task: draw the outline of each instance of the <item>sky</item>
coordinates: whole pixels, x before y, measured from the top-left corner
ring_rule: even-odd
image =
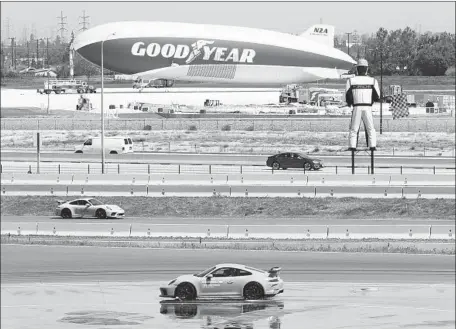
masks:
[[[167,21],[229,25],[269,29],[281,32],[298,33],[304,32],[311,25],[322,22],[336,26],[336,34],[356,31],[360,34],[377,32],[378,28],[383,27],[389,30],[410,27],[418,31],[445,32],[455,33],[455,2],[284,2],[68,2],[7,2],[1,1],[1,24],[2,40],[15,36],[18,40],[23,39],[25,27],[28,37],[34,29],[38,37],[53,37],[57,34],[59,18],[62,11],[66,21],[67,37],[72,30],[77,34],[80,29],[84,9],[90,27],[109,22],[130,20]]]

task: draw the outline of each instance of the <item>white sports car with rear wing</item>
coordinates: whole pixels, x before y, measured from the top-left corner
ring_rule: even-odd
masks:
[[[284,292],[283,281],[279,275],[281,268],[275,266],[268,271],[262,270],[247,266],[238,264],[218,264],[200,273],[191,275],[183,275],[172,280],[167,284],[160,287],[160,297],[175,298],[182,300],[194,300],[201,297],[208,298],[243,298],[249,300],[259,300],[268,297],[272,297]]]
[[[76,200],[66,201],[59,201],[58,200],[59,204],[55,210],[55,215],[63,218],[84,217],[95,217],[100,219],[109,218],[124,218],[125,210],[116,205],[108,205],[103,203],[96,199],[92,198],[81,198]]]

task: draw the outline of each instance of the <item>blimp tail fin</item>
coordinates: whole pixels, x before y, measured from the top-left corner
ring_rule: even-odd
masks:
[[[330,47],[334,47],[334,26],[329,25],[317,24],[311,27],[306,31],[301,34],[300,35],[300,36],[316,42],[324,44]]]

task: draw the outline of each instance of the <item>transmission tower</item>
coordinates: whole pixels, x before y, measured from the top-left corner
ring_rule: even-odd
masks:
[[[61,39],[63,43],[64,40],[64,31],[69,31],[64,26],[68,24],[65,22],[66,16],[63,16],[63,11],[61,11],[61,15],[58,17],[56,17],[60,20],[58,24],[59,25],[59,29],[58,30],[60,33]]]
[[[80,26],[82,23],[82,28],[78,31],[84,31],[88,29],[89,22],[86,19],[90,17],[91,16],[86,16],[85,13],[85,9],[83,12],[83,16],[80,16],[81,19],[82,17],[82,22],[79,23]]]

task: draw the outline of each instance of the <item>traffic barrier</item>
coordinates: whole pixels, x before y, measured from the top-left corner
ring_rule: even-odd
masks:
[[[87,196],[87,197],[92,196],[147,196],[147,185],[126,185],[105,185],[101,186],[97,185],[68,185],[68,196],[82,197]]]
[[[390,179],[390,175],[385,174],[369,175],[365,174],[351,175],[339,175],[317,174],[310,174],[308,180],[308,186],[335,185],[342,186],[349,185],[362,185],[366,186],[375,185],[388,186]]]
[[[196,224],[188,225],[156,224],[151,230],[151,225],[146,223],[135,223],[134,231],[131,223],[77,223],[70,221],[57,225],[51,222],[34,223],[26,222],[22,223],[2,222],[2,234],[18,234],[22,235],[37,234],[41,235],[84,236],[165,236],[212,237],[225,237],[247,239],[253,238],[300,239],[358,239],[369,238],[392,239],[454,239],[454,225],[351,225],[347,226],[341,225],[326,226],[322,225],[231,225],[206,225]]]
[[[61,196],[66,196],[67,194],[66,185],[59,185],[55,184],[49,185],[36,185],[17,183],[19,184],[7,185],[2,185],[2,195],[17,196],[25,196],[29,195],[44,196],[50,195]]]
[[[149,185],[156,185],[161,184],[161,185],[196,184],[213,184],[215,185],[226,184],[227,180],[227,175],[221,174],[166,174],[151,174],[149,178]]]
[[[313,187],[289,185],[288,186],[278,185],[269,186],[251,185],[247,187],[236,185],[232,185],[231,188],[231,196],[236,197],[242,196],[257,197],[273,197],[278,196],[287,197],[294,197],[298,196],[298,191],[300,194],[299,196],[312,197],[315,195],[315,191]]]
[[[107,185],[128,184],[147,185],[149,182],[149,175],[145,174],[92,174],[88,175],[83,175],[85,184],[100,184]],[[79,176],[75,178],[74,183],[78,183],[82,180]]]
[[[402,187],[393,187],[373,186],[315,186],[315,197],[359,197],[360,195],[364,198],[398,198],[402,196]]]
[[[408,187],[402,187],[403,193],[402,197],[405,198],[454,198],[455,194],[455,188],[451,186],[410,186]]]
[[[233,185],[258,185],[262,184],[273,185],[298,185],[303,186],[307,185],[308,176],[301,173],[283,173],[271,175],[272,174],[253,173],[249,174],[228,174],[228,184]]]
[[[147,188],[147,196],[166,196],[170,197],[175,196],[187,196],[189,195],[197,197],[210,197],[214,196],[214,191],[217,196],[230,196],[230,187],[225,185],[221,185],[217,186],[213,185],[165,185],[167,186],[159,185],[149,185]]]
[[[17,174],[17,173],[10,176],[9,179],[3,179],[3,173],[2,176],[2,184],[39,184],[37,183],[44,184],[71,184],[73,175],[71,174],[48,174],[50,173],[42,174]]]
[[[392,186],[419,186],[417,185],[424,186],[455,186],[455,174],[442,174],[438,175],[430,174],[412,174],[396,175],[392,174],[390,184]]]
[[[14,182],[14,174],[12,173],[2,173],[1,176],[1,184],[9,184]]]

